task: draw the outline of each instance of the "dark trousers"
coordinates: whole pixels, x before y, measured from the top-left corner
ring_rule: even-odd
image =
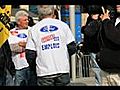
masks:
[[[6,74],[3,73],[2,76],[0,73],[0,86],[6,86]]]
[[[30,76],[29,83],[28,81],[29,86],[37,86],[37,76],[35,71],[30,70]]]
[[[4,77],[0,77],[0,86],[6,86],[6,77],[2,76]]]
[[[30,71],[28,66],[27,68],[19,69],[21,70],[16,70],[15,79],[15,86],[28,86],[28,81],[30,78]]]
[[[51,75],[49,76],[37,77],[37,85],[40,86],[67,86],[70,82],[70,77],[69,73],[65,73],[61,74]]]

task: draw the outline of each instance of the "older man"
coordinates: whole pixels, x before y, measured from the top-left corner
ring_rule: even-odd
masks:
[[[69,84],[70,83],[70,79],[69,72],[70,72],[69,68],[69,54],[72,55],[76,51],[75,40],[73,35],[68,25],[65,23],[57,19],[54,19],[54,6],[52,5],[42,5],[40,6],[39,6],[38,10],[40,14],[41,21],[40,21],[34,26],[33,26],[29,32],[28,40],[26,46],[26,56],[30,66],[33,67],[32,65],[31,65],[33,61],[36,61],[37,82],[37,85],[42,86],[65,86]],[[69,53],[68,55],[68,50],[69,50],[71,49],[70,53]],[[72,48],[72,49],[69,47],[70,45]],[[69,48],[66,47],[68,46]]]
[[[10,36],[8,40],[9,40],[10,46],[12,53],[12,59],[14,63],[16,71],[15,80],[15,86],[23,86],[28,85],[29,75],[29,64],[28,64],[26,59],[25,56],[25,51],[26,41],[28,34],[28,28],[29,30],[28,23],[28,13],[24,11],[21,10],[17,12],[15,16],[15,18],[17,26],[11,30],[10,31]]]

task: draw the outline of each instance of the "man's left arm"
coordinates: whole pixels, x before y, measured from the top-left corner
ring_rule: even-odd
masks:
[[[105,31],[106,37],[113,42],[117,44],[120,44],[120,22],[119,25],[115,26],[113,21],[108,19],[104,19],[106,20],[103,20],[103,28]]]

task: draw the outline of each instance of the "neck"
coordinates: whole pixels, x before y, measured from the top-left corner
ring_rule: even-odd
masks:
[[[19,29],[28,29],[28,27],[23,27],[25,28],[21,27],[17,27],[17,29],[21,30]]]
[[[52,15],[46,16],[43,18],[54,18],[54,17],[53,13]]]

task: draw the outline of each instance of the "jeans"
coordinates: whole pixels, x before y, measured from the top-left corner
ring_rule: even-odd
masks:
[[[67,86],[70,82],[70,77],[69,73],[62,73],[64,74],[51,75],[49,76],[37,77],[37,82],[38,86]]]
[[[28,86],[28,82],[30,78],[30,71],[28,66],[27,68],[19,69],[21,70],[16,70],[15,81],[15,86]]]
[[[14,81],[8,70],[5,72],[7,72],[6,79],[6,86],[14,86]]]
[[[96,87],[97,86],[101,86],[102,81],[101,70],[96,61],[96,54],[94,53],[90,53],[91,58],[92,62],[92,68],[95,74]]]

